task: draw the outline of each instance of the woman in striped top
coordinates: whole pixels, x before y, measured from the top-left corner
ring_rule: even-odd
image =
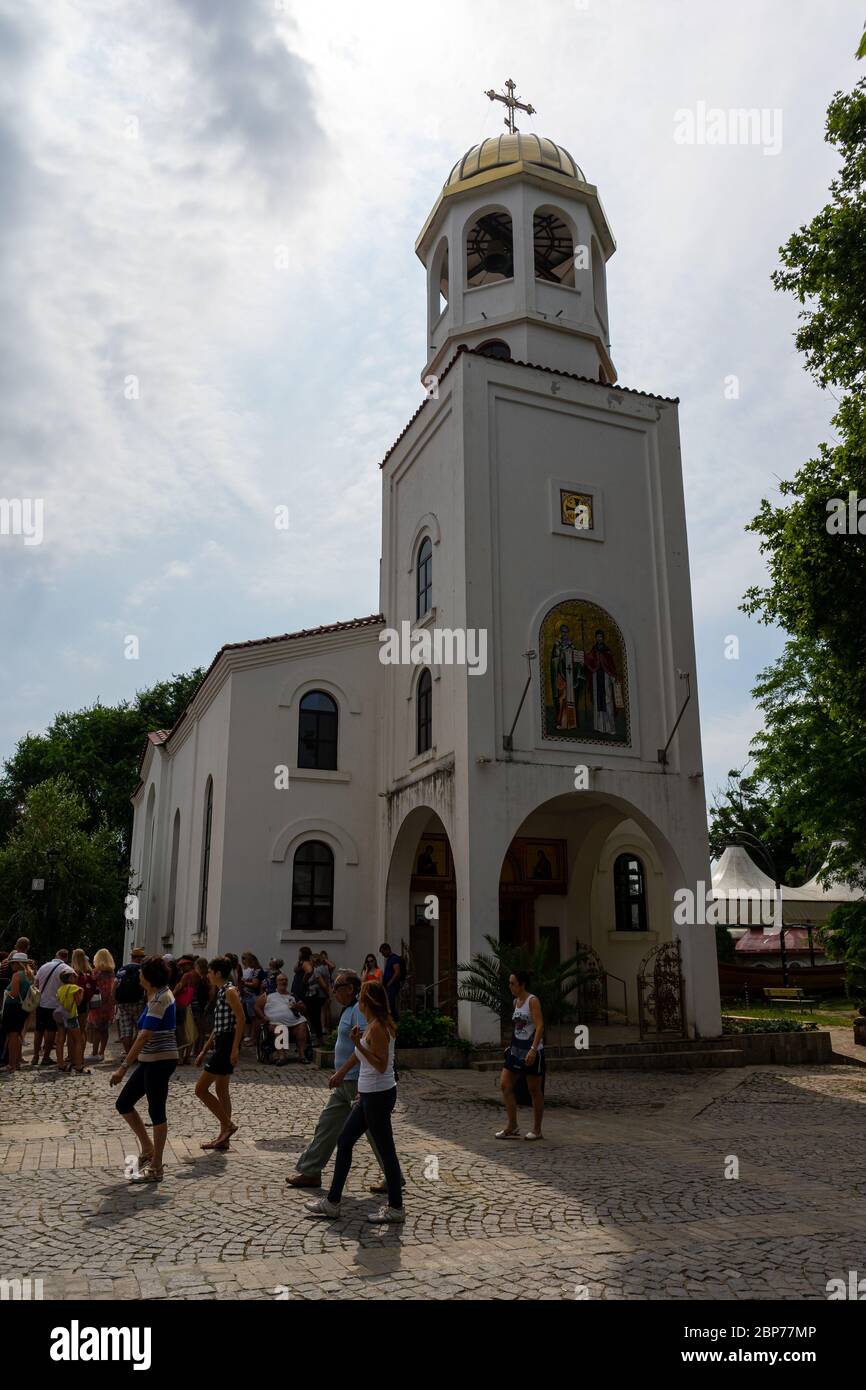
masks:
[[[246,1025],[246,1018],[238,990],[232,982],[233,966],[228,958],[220,957],[209,961],[208,978],[215,990],[213,1031],[203,1046],[196,1060],[196,1066],[205,1068],[196,1085],[196,1097],[219,1119],[220,1129],[216,1140],[203,1143],[201,1147],[205,1149],[225,1151],[229,1150],[231,1137],[239,1127],[232,1122],[232,1109],[229,1091],[229,1079],[237,1063],[242,1039]],[[213,1084],[215,1095],[209,1092]]]
[[[163,1176],[163,1155],[167,1134],[166,1104],[169,1081],[177,1065],[178,1053],[175,1034],[176,1016],[174,996],[168,987],[169,973],[165,960],[152,956],[141,965],[140,978],[146,992],[146,1004],[138,1022],[138,1033],[125,1059],[110,1078],[110,1085],[120,1084],[129,1073],[115,1106],[135,1134],[140,1150],[138,1171],[130,1175],[132,1181],[161,1181]],[[152,1144],[135,1106],[145,1094],[153,1130]]]

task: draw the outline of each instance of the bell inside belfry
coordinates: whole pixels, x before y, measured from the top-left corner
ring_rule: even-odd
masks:
[[[484,257],[484,268],[487,274],[492,275],[511,276],[513,272],[513,263],[512,248],[502,240],[496,239],[491,241]]]
[[[470,288],[514,277],[513,236],[511,218],[506,212],[494,212],[481,217],[470,229],[467,239],[467,283]]]

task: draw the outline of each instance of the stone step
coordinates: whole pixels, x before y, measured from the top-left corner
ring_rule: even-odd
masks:
[[[661,1053],[684,1052],[726,1051],[738,1046],[737,1042],[730,1034],[714,1038],[688,1039],[668,1038],[619,1043],[592,1044],[587,1048],[579,1049],[566,1045],[545,1045],[546,1060],[572,1058],[576,1055],[583,1057],[600,1057],[657,1055]],[[494,1055],[476,1052],[471,1057],[472,1064],[484,1065],[486,1069],[500,1065],[501,1054],[498,1050]],[[504,1041],[502,1045],[503,1052],[508,1044]]]
[[[743,1051],[736,1047],[683,1050],[616,1053],[600,1050],[595,1054],[586,1050],[569,1057],[551,1057],[546,1063],[547,1071],[628,1070],[688,1070],[706,1068],[740,1067],[746,1065]],[[482,1071],[500,1071],[501,1061],[471,1062],[472,1069]]]

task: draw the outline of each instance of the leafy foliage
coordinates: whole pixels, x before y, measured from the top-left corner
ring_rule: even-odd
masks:
[[[737,842],[737,831],[746,831],[764,844],[773,856],[782,881],[796,883],[810,878],[822,865],[828,846],[824,844],[811,856],[807,853],[801,822],[802,801],[799,795],[788,795],[787,785],[777,788],[766,780],[731,770],[724,790],[716,793],[710,809],[710,848],[713,858],[719,858],[727,845]],[[765,861],[745,843],[743,847],[762,871],[769,872]]]
[[[138,763],[147,732],[173,726],[198,684],[203,672],[197,670],[159,683],[112,707],[98,703],[83,710],[58,714],[44,734],[24,736],[7,762],[0,783],[0,932],[5,940],[23,933],[31,937],[35,952],[50,952],[60,943],[92,949],[104,946],[116,953],[122,948],[124,899],[129,887],[127,872],[133,813],[130,796],[136,784]],[[31,889],[32,879],[52,877],[56,887],[40,894]],[[52,906],[56,913],[56,931],[64,940],[49,940],[48,918]],[[50,873],[51,851],[56,851],[56,872]]]
[[[759,535],[769,571],[768,583],[747,592],[743,610],[784,628],[790,636],[780,660],[761,674],[753,693],[765,716],[765,730],[753,740],[754,773],[746,792],[756,803],[749,808],[779,837],[783,855],[802,872],[827,855],[826,873],[866,887],[866,536],[857,532],[837,533],[827,526],[833,499],[866,498],[866,79],[849,94],[836,93],[827,112],[826,139],[838,149],[842,163],[827,205],[780,248],[781,267],[773,276],[776,287],[796,295],[801,307],[796,341],[816,382],[843,392],[833,424],[837,436],[782,485],[783,506],[764,501],[750,528]],[[714,831],[723,827],[724,814],[714,820]],[[849,931],[852,921],[845,918],[840,930]]]
[[[723,1034],[784,1033],[806,1031],[814,1031],[815,1024],[805,1024],[793,1018],[763,1019],[733,1018],[722,1016],[722,1023]]]
[[[548,943],[542,939],[531,952],[525,945],[517,948],[508,945],[491,936],[485,936],[492,954],[477,953],[469,963],[458,964],[458,969],[463,975],[458,988],[458,999],[480,1004],[495,1014],[504,1026],[513,1013],[513,998],[508,987],[509,976],[516,969],[528,970],[531,975],[531,991],[538,998],[546,1024],[565,1022],[575,1016],[575,1005],[570,997],[587,974],[582,967],[583,956],[574,956],[555,966],[548,964]]]
[[[441,1047],[455,1044],[456,1025],[452,1018],[433,1010],[414,1012],[410,1011],[402,1012],[398,1023],[397,1044],[401,1049]]]
[[[840,905],[831,915],[826,923],[818,929],[817,938],[829,958],[845,961],[849,986],[853,986],[856,993],[860,994],[866,986],[866,901]]]
[[[85,710],[59,713],[44,734],[26,734],[6,763],[0,786],[0,834],[8,835],[18,818],[28,792],[46,780],[63,776],[73,786],[84,803],[88,827],[95,831],[104,821],[120,835],[121,853],[128,854],[132,824],[130,796],[136,782],[138,762],[147,732],[172,726],[188,702],[202,676],[200,668],[187,675],[175,676],[136,694],[134,700],[107,707],[98,702]]]
[[[90,953],[105,945],[117,955],[122,945],[125,877],[121,864],[118,833],[103,822],[94,830],[89,827],[86,804],[69,779],[62,777],[45,780],[27,793],[20,818],[0,851],[0,931],[5,939],[28,935],[35,958],[48,958],[58,945],[80,946]],[[33,891],[32,879],[46,879],[45,890]]]

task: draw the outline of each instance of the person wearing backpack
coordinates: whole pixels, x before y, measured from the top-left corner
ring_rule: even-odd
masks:
[[[130,962],[122,967],[116,977],[114,999],[120,1040],[124,1055],[128,1054],[133,1042],[137,1028],[137,1024],[145,994],[141,980],[141,965],[146,956],[145,950],[141,947],[133,947]]]
[[[43,964],[36,973],[34,985],[39,994],[39,1003],[35,1012],[34,1050],[31,1065],[52,1066],[50,1054],[55,1044],[57,1027],[54,1017],[54,1011],[58,1006],[57,990],[61,982],[60,973],[62,969],[68,967],[68,961],[58,953],[49,961]],[[40,1049],[44,1051],[40,1062]]]
[[[25,953],[14,952],[10,958],[11,977],[3,996],[2,1015],[2,1027],[5,1035],[8,1054],[8,1071],[19,1071],[22,1049],[22,1036],[31,1008],[24,1008],[32,985],[33,976],[29,968]]]

